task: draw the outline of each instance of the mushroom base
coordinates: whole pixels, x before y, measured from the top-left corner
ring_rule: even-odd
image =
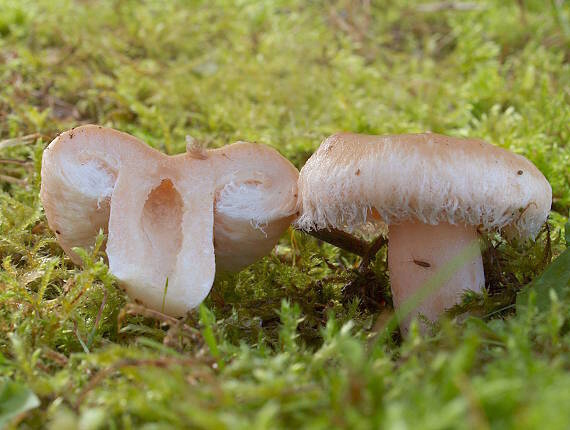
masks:
[[[470,226],[446,224],[430,225],[415,222],[409,222],[389,226],[388,261],[394,305],[395,309],[401,309],[409,300],[410,312],[403,316],[400,326],[402,334],[406,335],[412,319],[421,315],[429,321],[435,321],[446,310],[461,302],[462,295],[467,290],[481,292],[484,287],[484,271],[480,253],[461,264],[457,270],[440,285],[428,286],[428,281],[451,264],[451,260],[458,255],[468,246],[478,239],[476,228]],[[424,321],[419,323],[423,332],[427,332],[428,326]],[[431,290],[421,292],[423,287]]]

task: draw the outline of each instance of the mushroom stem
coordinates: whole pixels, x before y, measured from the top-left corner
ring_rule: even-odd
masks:
[[[478,240],[476,227],[443,223],[436,225],[429,225],[416,222],[408,222],[389,226],[388,262],[395,310],[405,308],[409,309],[409,313],[404,312],[400,326],[402,333],[407,334],[411,320],[421,314],[429,321],[435,321],[446,310],[461,302],[462,295],[466,289],[480,293],[484,287],[484,274],[481,253],[477,250],[476,255],[470,254],[462,260],[456,261],[465,249]],[[430,278],[447,273],[437,284],[431,285]],[[429,327],[425,324],[420,324],[423,332]]]

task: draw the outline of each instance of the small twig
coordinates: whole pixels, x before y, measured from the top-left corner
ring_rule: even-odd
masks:
[[[19,185],[23,185],[22,186],[27,184],[27,181],[24,179],[22,179],[14,177],[7,175],[0,174],[0,181],[2,181]]]
[[[121,312],[122,314],[129,315],[140,315],[154,319],[159,320],[170,325],[176,325],[179,320],[175,318],[158,311],[145,307],[141,305],[130,303],[125,306]]]
[[[382,247],[388,243],[388,239],[381,235],[375,239],[370,246],[366,254],[362,258],[361,262],[358,269],[360,273],[362,273],[367,270],[369,265],[371,261]]]
[[[552,259],[552,252],[551,233],[550,226],[548,218],[545,224],[546,236],[546,242],[544,251],[543,262],[542,260],[543,267],[545,267],[549,264]]]
[[[331,229],[315,230],[307,232],[310,235],[361,257],[361,261],[358,268],[358,276],[350,282],[343,288],[342,293],[345,298],[349,298],[357,295],[362,298],[363,302],[366,306],[372,305],[378,309],[384,307],[383,298],[381,303],[371,294],[365,291],[371,284],[370,280],[365,279],[374,273],[369,268],[370,263],[382,247],[388,243],[388,238],[380,235],[370,243],[341,230],[330,228]]]
[[[368,242],[341,230],[330,228],[331,229],[314,230],[306,232],[308,234],[316,238],[359,256],[363,259],[362,260],[359,266],[359,272],[364,272],[374,257],[381,248],[388,243],[388,239],[382,236],[380,236],[371,243]]]
[[[130,303],[126,305],[120,313],[119,318],[120,322],[127,315],[139,315],[157,320],[172,327],[177,326],[181,328],[184,333],[191,337],[201,336],[199,330],[186,324],[180,325],[180,321],[182,321],[158,311],[144,307],[144,306]]]
[[[69,305],[73,306],[78,300],[82,297],[86,290],[86,288],[82,288],[75,298],[72,299],[69,303]],[[72,285],[74,285],[73,283]]]
[[[330,228],[331,229],[314,230],[306,232],[308,234],[318,239],[331,244],[335,246],[362,257],[366,256],[370,246],[367,242],[341,230]]]
[[[0,158],[0,164],[9,164],[24,165],[28,165],[32,164],[32,161],[31,160],[11,159],[4,159]]]
[[[387,297],[383,293],[381,281],[372,270],[366,270],[362,271],[357,271],[354,275],[352,280],[342,287],[342,291],[343,301],[351,300],[356,297],[359,299],[360,303],[359,307],[375,310],[386,308]]]
[[[41,135],[40,133],[35,133],[33,134],[27,135],[20,137],[15,138],[7,139],[0,141],[0,149],[3,149],[9,147],[16,146],[20,144],[28,144],[32,142],[36,139],[42,136]]]
[[[68,363],[68,358],[64,355],[56,351],[49,348],[45,348],[44,351],[44,355],[48,358],[62,366],[66,366]]]

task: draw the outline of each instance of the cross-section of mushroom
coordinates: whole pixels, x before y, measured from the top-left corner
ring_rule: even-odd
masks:
[[[298,173],[294,166],[274,150],[266,146],[241,142],[219,149],[207,151],[199,157],[190,151],[176,156],[167,156],[149,147],[130,135],[98,126],[83,126],[61,134],[46,149],[43,156],[41,197],[50,228],[54,231],[61,246],[76,264],[82,262],[72,248],[92,246],[100,228],[108,233],[107,250],[110,269],[132,297],[155,309],[162,310],[172,315],[181,315],[201,302],[207,295],[212,285],[216,269],[237,270],[253,262],[269,252],[292,220],[296,209]]]
[[[305,230],[329,228],[354,229],[367,222],[371,216],[389,225],[388,261],[395,308],[418,296],[418,292],[427,281],[446,267],[470,245],[478,240],[477,230],[502,230],[525,237],[534,237],[546,219],[551,205],[551,187],[539,170],[525,158],[479,140],[453,138],[436,134],[427,133],[393,136],[372,136],[353,134],[337,134],[326,139],[301,170],[299,184],[301,214],[296,225]],[[421,314],[433,321],[446,309],[458,303],[464,290],[481,291],[484,287],[484,276],[481,255],[477,248],[474,256],[466,254],[458,269],[438,289],[416,305],[410,316],[403,321],[402,328],[405,333],[412,317]]]

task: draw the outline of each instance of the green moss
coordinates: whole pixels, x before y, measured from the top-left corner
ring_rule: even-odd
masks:
[[[24,164],[0,163],[0,423],[23,428],[419,428],[426,429],[497,428],[568,428],[570,396],[570,298],[564,276],[554,277],[564,260],[552,270],[544,270],[566,247],[564,227],[570,210],[569,10],[559,1],[488,1],[459,11],[437,2],[444,9],[430,12],[433,3],[394,1],[378,5],[351,1],[205,2],[0,0],[0,159],[25,160]],[[392,313],[385,250],[380,251],[369,272],[359,274],[355,257],[298,232],[288,231],[272,254],[236,275],[220,275],[204,307],[178,322],[130,303],[117,287],[98,249],[84,253],[85,268],[77,268],[65,257],[47,226],[38,197],[41,150],[58,132],[85,122],[99,123],[130,132],[169,154],[183,151],[187,134],[214,147],[238,140],[260,141],[275,147],[300,167],[326,136],[340,130],[381,134],[430,130],[455,135],[479,137],[529,157],[552,183],[554,202],[549,224],[533,243],[508,243],[498,236],[486,237],[484,260],[489,289],[484,296],[470,295],[436,326],[434,335],[422,337],[416,327],[405,342],[390,327]],[[531,281],[536,288],[525,290],[524,306],[517,306],[517,296]]]

